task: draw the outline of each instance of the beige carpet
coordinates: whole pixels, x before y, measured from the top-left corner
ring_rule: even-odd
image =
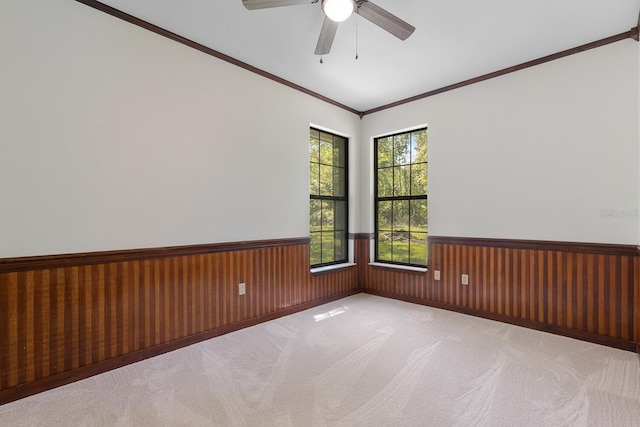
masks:
[[[636,354],[469,316],[363,294],[358,295],[204,342],[0,407],[0,426],[411,426],[640,426],[640,369]]]

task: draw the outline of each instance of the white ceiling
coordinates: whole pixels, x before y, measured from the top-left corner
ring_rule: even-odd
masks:
[[[250,11],[244,8],[241,0],[101,0],[101,2],[244,62],[360,111],[364,111],[578,46],[628,31],[637,26],[640,9],[640,0],[376,0],[372,1],[416,27],[414,34],[403,42],[368,21],[354,15],[340,25],[331,52],[321,65],[314,51],[323,18],[320,3]],[[355,60],[356,46],[356,22],[358,29],[358,47],[359,59]]]

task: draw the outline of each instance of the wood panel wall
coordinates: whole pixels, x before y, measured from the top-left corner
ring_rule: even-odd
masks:
[[[224,333],[307,308],[357,292],[356,268],[314,276],[309,272],[309,238],[295,239],[170,248],[0,260],[0,404],[168,351]],[[239,282],[246,282],[246,296],[237,295]]]
[[[369,266],[369,236],[361,236],[356,244],[360,286],[365,292],[458,311],[556,333],[634,351],[640,339],[640,255],[637,247],[631,246],[569,243],[433,237],[429,239],[429,272],[421,273]],[[469,286],[461,285],[462,273],[469,275]],[[433,280],[433,270],[441,271],[441,281]]]
[[[624,246],[430,237],[429,273],[418,273],[369,265],[370,234],[351,235],[355,240],[356,267],[312,275],[309,270],[309,238],[293,239],[11,259],[0,259],[0,404],[87,377],[196,342],[362,291],[521,325],[634,351],[640,339],[640,254],[637,247]],[[237,295],[239,282],[246,283],[246,296]],[[469,274],[469,286],[460,284],[461,273]],[[441,271],[441,281],[432,280],[435,269]]]

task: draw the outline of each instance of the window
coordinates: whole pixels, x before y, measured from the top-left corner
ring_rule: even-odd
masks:
[[[347,230],[348,224],[347,179],[348,175],[347,168],[347,139],[337,135],[311,128],[310,133],[310,233],[311,237],[310,254],[310,265],[316,267],[344,262],[348,261],[348,251]]]
[[[427,267],[428,251],[427,243],[428,225],[427,200],[428,186],[427,128],[383,137],[375,138],[375,261],[421,267]]]

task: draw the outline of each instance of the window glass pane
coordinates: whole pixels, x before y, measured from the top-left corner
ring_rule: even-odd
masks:
[[[322,234],[322,253],[321,262],[326,263],[333,262],[335,258],[334,257],[334,241],[332,232],[328,233],[324,232],[320,234]]]
[[[309,174],[310,184],[310,194],[315,195],[320,195],[319,170],[319,165],[316,163],[310,163],[310,170]]]
[[[419,163],[417,164],[412,164],[410,169],[411,177],[411,195],[422,195],[427,194],[427,163]]]
[[[335,201],[335,207],[334,224],[335,230],[346,231],[347,229],[347,201]]]
[[[378,218],[377,216],[378,224],[378,229],[380,232],[392,230],[392,213],[393,201],[382,201],[378,203]]]
[[[414,132],[410,134],[410,143],[409,141],[410,147],[410,160],[411,164],[416,162],[417,154],[417,139],[418,133]]]
[[[428,158],[427,129],[415,132],[412,133],[412,145],[413,151],[412,162],[415,163],[428,162]]]
[[[310,161],[313,162],[319,162],[319,132],[315,130],[312,129],[310,133]]]
[[[394,174],[393,178],[394,186],[393,197],[403,196],[410,196],[410,166],[398,166],[393,168],[393,172]]]
[[[402,263],[409,263],[409,240],[407,232],[399,232],[394,234],[392,245],[393,246],[392,253],[392,261]]]
[[[346,260],[347,246],[346,232],[344,231],[334,233],[334,260]]]
[[[333,165],[340,167],[345,167],[346,163],[345,140],[346,139],[338,137],[334,137],[334,152]]]
[[[333,196],[334,187],[333,184],[333,172],[334,168],[330,166],[320,165],[320,195],[329,196]]]
[[[346,185],[345,178],[345,168],[334,167],[333,170],[333,176],[334,182],[333,184],[334,196],[343,197],[345,194]]]
[[[392,227],[395,232],[409,232],[409,208],[410,204],[408,200],[397,200],[393,202],[393,222]]]
[[[402,134],[394,136],[394,165],[405,165],[411,163],[410,150],[410,141],[409,134]]]
[[[333,146],[332,137],[329,135],[327,138],[327,134],[321,133],[320,148],[320,163],[327,165],[333,165]]]
[[[410,203],[410,224],[411,232],[427,232],[427,200],[411,200]]]
[[[312,199],[310,202],[310,230],[313,234],[313,232],[321,231],[322,220],[321,219],[321,201]]]
[[[428,164],[427,162],[426,168],[427,170],[426,175],[427,179],[426,184],[426,193],[424,194],[428,194],[428,186],[429,182],[428,173]]]
[[[322,262],[321,253],[321,233],[317,232],[317,233],[312,232],[310,236],[311,237],[310,250],[310,265],[318,264]]]
[[[334,227],[334,201],[328,201],[324,200],[320,203],[322,203],[322,231],[333,231]]]
[[[321,141],[327,142],[331,144],[333,144],[334,136],[333,134],[327,132],[319,131],[319,136]]]
[[[416,233],[412,232],[411,235],[409,257],[409,263],[414,264],[426,265],[427,259],[427,233]]]
[[[378,254],[378,260],[387,261],[392,261],[392,246],[391,233],[385,232],[381,232],[377,234]]]
[[[378,197],[389,197],[393,196],[393,168],[378,169]]]
[[[378,168],[389,167],[393,165],[393,136],[388,138],[381,138],[377,140],[377,162]]]

